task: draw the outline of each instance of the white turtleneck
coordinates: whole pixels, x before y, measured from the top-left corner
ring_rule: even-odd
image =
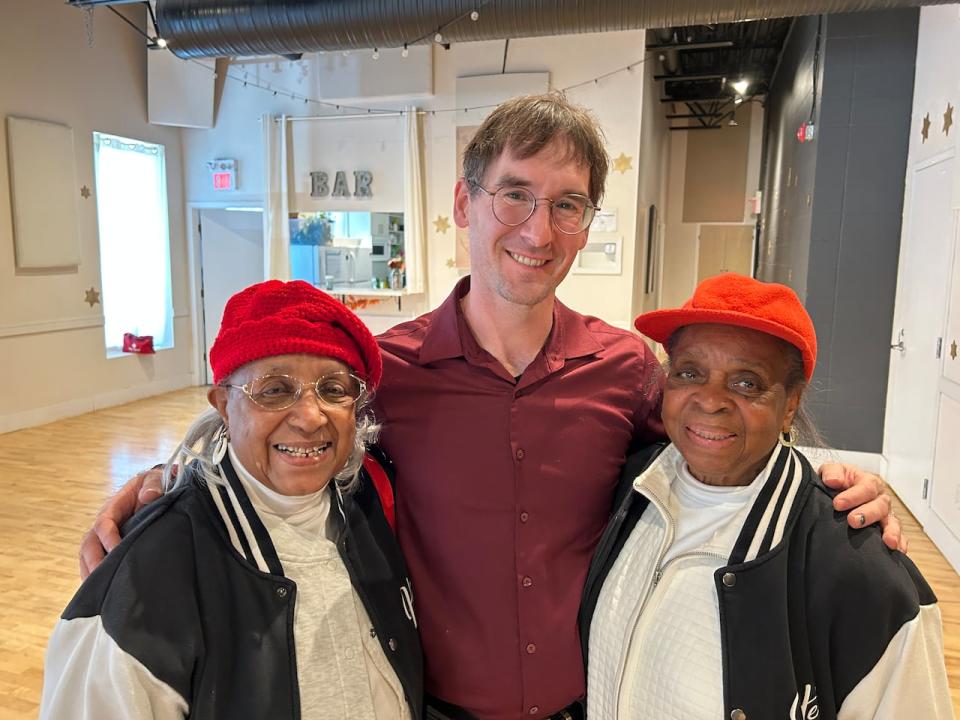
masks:
[[[377,641],[370,642],[372,624],[354,591],[347,571],[334,541],[334,523],[330,522],[332,485],[308,495],[294,496],[281,494],[263,484],[245,469],[231,447],[230,458],[242,484],[271,538],[286,576],[297,584],[297,596],[294,611],[294,633],[302,719],[309,720],[323,718],[357,720],[396,718],[406,714],[405,707],[398,707],[396,701],[386,704],[382,700],[396,697],[399,683]]]

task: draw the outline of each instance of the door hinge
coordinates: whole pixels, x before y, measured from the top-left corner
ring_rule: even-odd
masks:
[[[927,499],[928,495],[929,483],[929,478],[924,478],[923,483],[922,495],[922,499]]]
[[[936,359],[940,359],[942,352],[943,338],[938,336],[936,346]]]

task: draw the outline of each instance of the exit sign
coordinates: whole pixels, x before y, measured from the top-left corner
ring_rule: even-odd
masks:
[[[234,189],[234,177],[233,172],[226,171],[222,172],[215,172],[213,175],[213,188],[218,191]]]
[[[236,189],[236,159],[218,159],[207,163],[211,174],[214,191],[231,191]]]

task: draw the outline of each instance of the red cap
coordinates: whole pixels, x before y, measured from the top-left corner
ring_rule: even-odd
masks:
[[[658,342],[665,343],[674,332],[681,327],[693,324],[707,323],[740,326],[766,333],[787,341],[801,351],[807,381],[812,377],[816,363],[817,343],[813,322],[795,292],[785,285],[765,282],[734,273],[725,273],[704,280],[696,288],[692,297],[681,308],[657,310],[642,314],[635,321],[636,330]]]
[[[289,354],[304,354],[334,358],[344,362],[373,389],[379,384],[382,374],[382,360],[379,348],[371,332],[357,316],[340,302],[310,284],[298,280],[287,282],[269,280],[251,286],[233,295],[226,304],[219,332],[210,352],[210,363],[214,373],[214,383],[219,383],[241,366],[261,358]]]

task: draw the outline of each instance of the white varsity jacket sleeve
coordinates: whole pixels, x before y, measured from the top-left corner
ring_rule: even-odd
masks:
[[[917,616],[904,624],[891,640],[884,653],[872,669],[853,689],[844,700],[837,715],[838,720],[901,720],[905,718],[951,720],[954,716],[943,658],[944,651],[939,607],[935,604],[921,605]]]
[[[188,702],[170,686],[156,678],[138,659],[124,651],[106,631],[99,616],[59,620],[50,639],[46,658],[40,720],[180,720],[188,714]]]

